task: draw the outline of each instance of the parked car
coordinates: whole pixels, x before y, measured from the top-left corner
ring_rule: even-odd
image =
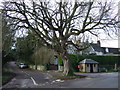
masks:
[[[19,68],[24,69],[24,68],[28,68],[28,65],[24,63],[20,63],[19,66]]]

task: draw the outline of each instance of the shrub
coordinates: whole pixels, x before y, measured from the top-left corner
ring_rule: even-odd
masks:
[[[59,55],[58,60],[58,65],[63,66],[63,62],[61,57]]]
[[[73,54],[69,54],[69,58],[72,66],[75,71],[78,71],[77,65],[78,67],[79,62],[87,58],[89,59],[89,58],[94,60],[100,63],[98,64],[100,65],[104,65],[102,66],[110,65],[108,66],[115,65],[115,63],[118,65],[120,65],[119,58],[120,60],[120,56],[106,56],[92,55],[79,55]]]

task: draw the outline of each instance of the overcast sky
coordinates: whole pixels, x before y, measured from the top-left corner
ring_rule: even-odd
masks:
[[[120,48],[120,45],[118,45],[118,41],[120,42],[120,40],[118,40],[118,37],[115,37],[115,38],[108,38],[108,37],[106,37],[106,35],[103,33],[99,35],[99,38],[97,38],[93,36],[93,38],[91,38],[93,42],[96,43],[97,42],[97,40],[100,40],[101,41],[101,45],[102,47],[112,47],[112,48],[118,48],[119,47]],[[117,3],[120,2],[120,0],[114,0],[114,2],[116,2]],[[0,5],[1,5],[1,3],[3,0],[0,0]],[[118,11],[118,7],[116,7],[116,11]],[[98,1],[104,1],[104,0],[98,0]],[[29,1],[29,0],[28,0]],[[108,1],[108,0],[107,0]],[[111,1],[111,0],[110,0]],[[113,0],[112,0],[113,1]]]

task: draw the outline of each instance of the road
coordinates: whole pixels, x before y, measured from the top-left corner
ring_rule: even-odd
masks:
[[[89,74],[89,76],[84,79],[79,79],[71,81],[70,81],[65,85],[66,84],[61,85],[62,89],[63,87],[67,88],[65,87],[70,88],[74,88],[72,87],[77,88],[118,88],[118,74],[116,73],[104,73],[102,74]]]
[[[14,72],[15,72],[17,76],[15,78],[11,80],[12,81],[3,86],[3,88],[118,88],[118,73],[75,73],[80,75],[84,75],[88,76],[86,78],[70,80],[64,80],[66,81],[60,80],[55,80],[52,76],[51,78],[51,74],[60,74],[58,73],[44,72],[32,71],[24,69],[20,69],[13,63],[15,62],[10,62],[10,66],[13,71]]]
[[[52,75],[49,75],[46,71],[45,73],[43,72],[35,71],[31,70],[33,71],[26,69],[19,69],[17,65],[16,66],[15,62],[9,62],[9,64],[8,64],[10,69],[16,74],[16,77],[11,80],[10,82],[3,86],[3,88],[33,88],[43,86],[48,83],[52,82],[54,79],[50,76]]]
[[[65,82],[55,84],[46,86],[43,88],[55,88],[53,87],[58,88],[118,88],[119,87],[120,88],[118,84],[118,73],[97,73],[93,74],[89,73],[84,73],[79,75],[87,75],[88,77],[80,79],[70,80],[65,81]]]

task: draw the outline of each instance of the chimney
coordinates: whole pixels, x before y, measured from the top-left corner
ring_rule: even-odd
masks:
[[[100,40],[98,40],[97,43],[97,45],[101,46]]]

